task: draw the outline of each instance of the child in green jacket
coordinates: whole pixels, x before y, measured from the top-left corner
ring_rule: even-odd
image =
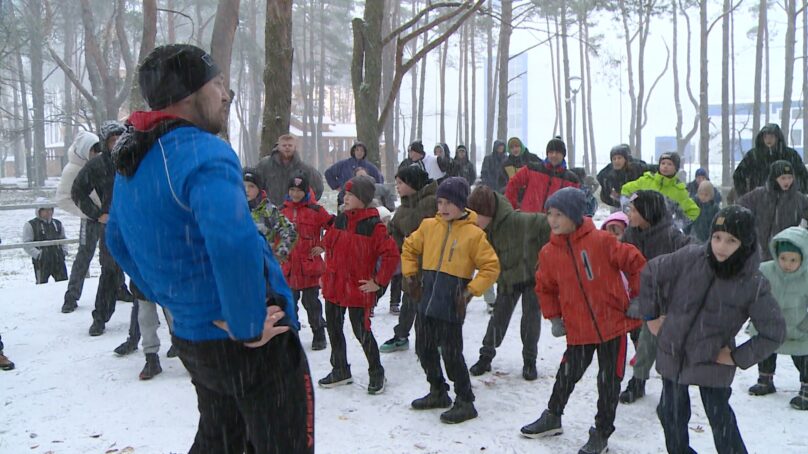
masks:
[[[661,193],[668,199],[674,203],[679,210],[691,221],[696,220],[700,213],[699,207],[690,197],[685,184],[678,179],[677,174],[680,167],[681,159],[677,153],[672,152],[659,155],[659,169],[657,173],[647,172],[637,180],[627,183],[622,186],[621,194],[626,200],[633,194],[639,190],[653,190]]]

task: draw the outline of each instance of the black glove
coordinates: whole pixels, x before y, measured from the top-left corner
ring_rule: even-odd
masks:
[[[566,329],[563,320],[560,318],[554,318],[550,320],[552,325],[551,333],[555,337],[562,337],[566,335]]]
[[[422,286],[420,280],[417,275],[416,276],[406,277],[404,279],[404,285],[405,293],[409,295],[410,299],[416,304],[420,302],[422,295]]]
[[[643,316],[640,309],[640,305],[639,298],[635,298],[637,297],[631,299],[629,306],[625,314],[628,318],[642,320]]]

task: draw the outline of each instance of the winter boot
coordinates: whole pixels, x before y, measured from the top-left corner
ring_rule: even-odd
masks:
[[[319,385],[324,388],[332,388],[343,385],[347,385],[353,383],[352,374],[351,376],[350,368],[339,370],[335,369],[325,377],[318,381]]]
[[[148,353],[145,355],[146,363],[139,375],[140,380],[148,380],[161,373],[162,371],[157,353]]]
[[[128,338],[126,341],[114,349],[114,353],[115,353],[119,356],[125,356],[138,350],[138,343],[134,343]]]
[[[392,301],[390,303],[389,312],[396,315],[400,314],[400,302],[396,302]]]
[[[440,417],[441,422],[448,424],[457,424],[477,417],[478,415],[476,409],[471,401],[466,401],[462,399],[458,398],[455,402],[451,409],[441,414]]]
[[[173,358],[178,356],[178,353],[174,345],[172,344],[165,355],[169,358]]]
[[[0,351],[0,370],[9,371],[14,369],[15,367],[14,363],[7,358],[3,353],[4,352]]]
[[[327,344],[325,328],[321,328],[313,332],[313,338],[312,342],[311,347],[313,351],[318,351],[326,349]]]
[[[619,398],[619,402],[626,404],[632,403],[641,398],[645,396],[645,380],[632,377],[629,381],[627,386],[624,391],[620,393]]]
[[[89,335],[95,337],[95,336],[99,336],[103,334],[105,330],[105,323],[102,321],[98,320],[94,320],[90,328],[89,329]]]
[[[477,362],[470,367],[469,371],[472,376],[480,376],[492,370],[491,365],[491,358],[481,356]]]
[[[411,405],[414,410],[424,410],[442,408],[449,408],[452,404],[452,400],[448,393],[448,385],[445,384],[439,388],[433,387],[431,388],[430,393],[423,397],[412,401]]]
[[[748,391],[750,395],[757,396],[761,396],[774,393],[777,391],[773,383],[773,374],[763,374],[761,373],[756,384],[750,387]]]
[[[383,392],[385,388],[386,382],[385,374],[383,368],[379,371],[374,371],[369,374],[369,383],[367,389],[368,394],[374,395],[379,394]]]
[[[594,427],[590,427],[589,432],[589,438],[586,444],[579,450],[578,454],[600,454],[608,451],[608,444],[607,446],[608,437]]]
[[[521,434],[525,437],[535,439],[559,435],[563,433],[562,422],[561,416],[553,414],[549,410],[545,410],[538,420],[521,428]]]
[[[393,337],[382,344],[378,350],[382,353],[392,353],[392,352],[408,350],[409,348],[409,343],[408,338],[400,339]]]
[[[808,383],[801,383],[801,387],[798,395],[791,400],[790,403],[791,407],[798,410],[808,410]],[[2,355],[0,355],[0,363],[2,360]],[[13,362],[12,365],[13,368]]]
[[[61,312],[67,314],[67,313],[71,313],[76,310],[78,306],[77,302],[73,301],[65,300],[61,309]]]
[[[533,381],[537,379],[538,375],[537,368],[535,362],[526,362],[523,367],[522,376],[527,381]]]

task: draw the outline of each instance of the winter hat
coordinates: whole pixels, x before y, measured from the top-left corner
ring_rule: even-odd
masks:
[[[345,184],[345,191],[349,192],[360,200],[367,207],[372,202],[375,195],[375,183],[373,179],[367,176],[361,175],[354,177]]]
[[[774,181],[779,177],[783,175],[794,175],[794,169],[792,165],[789,161],[783,160],[777,160],[771,164],[770,169],[770,180]]]
[[[681,162],[681,158],[677,153],[673,152],[667,152],[663,153],[659,156],[658,163],[660,163],[664,160],[670,160],[673,164],[677,172],[679,171]]]
[[[546,151],[548,153],[552,151],[558,152],[562,153],[565,158],[567,153],[565,144],[560,138],[556,137],[547,142]]]
[[[700,168],[696,170],[695,175],[696,178],[701,176],[702,177],[706,177],[704,178],[709,179],[706,169],[702,168]]]
[[[624,227],[628,227],[629,220],[626,214],[621,211],[616,211],[606,218],[605,222],[601,226],[601,230],[606,230],[609,225],[615,223],[621,223]]]
[[[628,161],[630,158],[630,149],[629,145],[625,144],[620,144],[613,147],[610,152],[610,159],[617,155],[622,156]]]
[[[187,97],[195,92],[221,72],[209,54],[198,47],[187,44],[170,44],[155,48],[145,59],[138,69],[138,83],[142,95],[152,110],[160,110]]]
[[[720,210],[713,220],[711,227],[711,234],[720,231],[726,232],[734,236],[741,242],[744,247],[748,247],[755,246],[756,240],[755,218],[751,211],[738,205],[731,205]]]
[[[466,146],[461,144],[456,147],[455,156],[456,157],[458,157],[458,152],[462,149],[465,153],[466,158],[468,158],[468,151],[466,147]]]
[[[468,197],[467,202],[467,207],[479,215],[494,218],[497,209],[498,203],[497,198],[493,190],[486,186],[481,185],[475,188]]]
[[[449,177],[439,185],[436,194],[436,198],[444,198],[462,210],[466,208],[470,190],[468,183],[463,177]]]
[[[420,141],[415,141],[410,144],[409,149],[424,156],[426,154],[424,150],[423,143]]]
[[[784,252],[791,252],[799,254],[802,259],[802,250],[798,246],[787,240],[783,240],[776,243],[775,249],[778,256]]]
[[[308,179],[305,173],[301,172],[296,172],[291,178],[288,184],[288,189],[295,188],[299,189],[306,194],[310,193],[309,192],[309,184]]]
[[[650,225],[655,225],[665,218],[667,211],[665,197],[659,192],[651,190],[637,190],[628,201]]]
[[[367,157],[367,148],[364,143],[360,142],[356,142],[351,146],[350,151],[350,156],[356,158],[355,153],[356,148],[358,147],[362,147],[365,152],[365,156],[361,159],[366,159]]]
[[[711,198],[708,200],[715,200],[715,189],[712,183],[708,180],[703,180],[699,185],[697,190],[697,194],[703,194],[708,196]]]
[[[587,207],[586,195],[582,190],[571,187],[566,187],[555,192],[552,196],[548,198],[545,204],[545,210],[552,208],[557,209],[573,221],[576,225],[580,226],[583,221],[583,217]]]
[[[243,182],[249,182],[257,186],[260,190],[264,190],[263,180],[262,176],[256,169],[252,168],[243,168]]]
[[[437,143],[433,149],[433,155],[435,149],[439,148],[442,150],[443,154],[444,157],[451,158],[450,150],[447,144],[445,143]]]
[[[105,143],[112,136],[118,136],[123,134],[126,130],[124,124],[116,120],[110,120],[104,122],[101,126],[99,132],[99,140]]]
[[[427,172],[417,165],[410,165],[399,170],[395,177],[399,179],[414,190],[418,191],[428,184],[430,180]]]

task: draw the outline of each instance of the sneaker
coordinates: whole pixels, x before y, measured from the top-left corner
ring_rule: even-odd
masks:
[[[325,377],[319,380],[318,383],[321,387],[326,388],[332,388],[343,385],[347,385],[353,383],[353,380],[349,369],[341,370],[337,370],[335,369]]]
[[[137,343],[132,343],[128,338],[126,341],[114,349],[114,353],[115,353],[119,356],[125,356],[136,351],[137,351],[138,347]]]
[[[469,371],[472,376],[480,376],[492,370],[491,365],[491,359],[485,357],[481,357],[475,364],[470,367]]]
[[[522,377],[527,381],[533,381],[537,379],[538,375],[537,368],[535,363],[528,363],[523,366]]]
[[[14,369],[15,368],[15,364],[7,357],[0,350],[0,370],[9,371]]]
[[[369,379],[369,383],[367,389],[368,394],[375,395],[380,394],[384,391],[386,383],[386,379],[383,371],[377,373],[371,373]]]
[[[776,389],[773,383],[773,375],[766,375],[760,374],[757,383],[751,387],[750,387],[748,391],[750,395],[757,396],[761,396],[771,394],[776,392]]]
[[[423,397],[413,400],[411,404],[412,408],[416,410],[441,409],[452,407],[452,400],[449,395],[445,385],[444,389],[430,391],[430,393]]]
[[[589,432],[589,438],[586,444],[579,450],[578,454],[600,454],[608,451],[608,444],[607,446],[608,437],[594,427],[590,427]]]
[[[400,314],[400,302],[394,302],[390,302],[389,312],[396,315]]]
[[[313,338],[312,342],[311,347],[313,351],[317,351],[324,350],[327,346],[327,342],[326,337],[325,328],[321,328],[313,332]]]
[[[535,439],[559,435],[563,433],[562,422],[561,416],[553,414],[548,410],[545,410],[538,420],[521,428],[521,434],[525,437]]]
[[[381,353],[388,353],[407,350],[409,349],[409,342],[408,338],[400,339],[393,337],[381,345],[379,349]]]
[[[790,406],[797,410],[808,410],[808,383],[802,383],[801,388],[798,395],[790,401]]]
[[[74,301],[68,301],[66,300],[63,304],[62,309],[61,307],[61,312],[67,314],[67,313],[71,313],[76,310],[78,306],[76,302]]]
[[[166,354],[167,357],[170,358],[174,358],[178,356],[178,353],[174,345],[171,345]]]
[[[471,401],[466,401],[458,398],[455,402],[451,409],[441,414],[440,417],[441,422],[448,424],[457,424],[477,417],[478,415],[476,409]]]
[[[99,336],[103,334],[105,330],[105,323],[101,321],[95,320],[94,320],[90,328],[89,329],[89,335],[95,337],[95,336]]]
[[[619,394],[619,402],[626,404],[632,403],[641,398],[645,395],[645,380],[640,379],[632,377],[629,381],[625,390]]]
[[[139,380],[148,380],[161,373],[162,371],[157,353],[148,353],[145,355],[146,359],[146,363],[139,375]]]

